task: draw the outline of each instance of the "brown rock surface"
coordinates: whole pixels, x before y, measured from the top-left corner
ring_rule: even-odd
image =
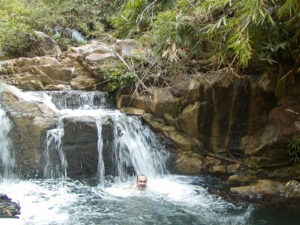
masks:
[[[62,53],[56,41],[49,36],[43,33],[44,32],[35,31],[33,35],[33,41],[29,50],[27,53],[28,58],[29,57],[42,56],[53,56],[55,57]]]
[[[261,197],[265,196],[272,195],[282,196],[290,198],[299,198],[300,196],[300,184],[299,182],[295,180],[291,180],[285,183],[283,182],[264,179],[262,179],[257,181],[257,182],[247,186],[233,187],[230,190],[234,193],[236,193],[245,196],[250,196]]]
[[[21,94],[16,94],[14,88],[2,83],[1,84],[0,92],[2,89],[0,100],[2,106],[5,110],[13,123],[13,127],[10,133],[10,137],[14,145],[14,149],[16,158],[16,164],[21,172],[26,172],[26,175],[30,176],[41,172],[42,162],[42,154],[41,149],[44,149],[45,137],[45,132],[56,124],[56,115],[52,110],[43,104],[38,102],[24,102],[21,98]]]

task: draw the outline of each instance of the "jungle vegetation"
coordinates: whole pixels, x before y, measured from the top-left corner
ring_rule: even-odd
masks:
[[[203,60],[209,62],[209,69],[216,70],[227,68],[237,76],[248,73],[257,74],[268,72],[276,74],[278,82],[278,94],[284,82],[292,82],[299,70],[300,56],[299,38],[300,34],[300,2],[296,0],[250,0],[244,1],[234,0],[95,0],[0,0],[0,50],[16,56],[26,55],[26,50],[30,45],[33,31],[38,30],[52,36],[64,49],[71,44],[77,44],[63,37],[63,33],[56,31],[68,28],[75,29],[81,32],[87,39],[100,39],[109,40],[115,38],[135,38],[154,49],[157,60],[164,63],[168,74],[179,71],[185,73],[191,72],[189,65],[192,61],[195,65]]]

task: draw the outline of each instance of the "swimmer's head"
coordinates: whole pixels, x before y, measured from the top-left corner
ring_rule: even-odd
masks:
[[[138,189],[140,190],[144,190],[146,188],[147,184],[147,177],[144,175],[142,174],[137,176],[136,184]]]

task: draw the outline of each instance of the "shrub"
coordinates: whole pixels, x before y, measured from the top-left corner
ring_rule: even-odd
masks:
[[[298,70],[300,61],[299,36],[299,13],[300,3],[296,0],[251,0],[247,1],[231,0],[193,0],[153,1],[127,0],[119,15],[113,21],[121,37],[137,32],[143,32],[144,36],[154,45],[159,56],[173,62],[189,61],[193,59],[210,58],[216,67],[225,66],[233,66],[241,69],[252,68],[252,70],[271,68],[276,67],[277,72],[281,63],[289,66],[283,68],[280,78],[286,79],[289,75],[293,74]]]
[[[289,140],[288,145],[288,152],[291,157],[291,160],[296,162],[300,162],[300,137],[296,138],[293,138]]]
[[[33,31],[32,27],[29,25],[29,21],[28,17],[32,14],[32,8],[27,8],[23,1],[15,0],[1,0],[0,9],[0,50],[6,51],[11,54],[15,54],[24,55],[26,49],[29,45],[28,39],[28,35]]]
[[[104,31],[105,28],[101,21],[108,16],[109,13],[113,13],[113,7],[118,7],[121,1],[89,0],[1,0],[0,9],[0,49],[2,49],[13,55],[25,55],[30,43],[29,39],[33,31],[36,30],[41,31],[51,36],[54,35],[54,36],[58,42],[64,45],[72,42],[65,41],[66,39],[63,35],[59,35],[54,29],[63,31],[66,28],[75,29],[83,33],[87,39],[98,38],[106,38]]]
[[[99,75],[103,81],[104,79],[108,84],[108,88],[109,88],[111,92],[119,88],[123,88],[128,85],[133,84],[134,84],[136,80],[136,76],[137,76],[134,71],[129,71],[129,70],[124,63],[120,60],[115,60],[110,62],[106,62],[101,68],[101,73],[100,71]]]

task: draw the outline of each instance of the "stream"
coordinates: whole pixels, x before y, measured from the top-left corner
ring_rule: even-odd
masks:
[[[210,191],[221,189],[224,184],[221,179],[206,175],[186,175],[170,174],[166,165],[169,157],[169,153],[152,130],[141,122],[137,116],[129,116],[116,109],[109,103],[105,93],[73,91],[31,92],[23,92],[15,87],[15,94],[24,101],[33,101],[42,102],[52,109],[59,117],[55,128],[47,131],[47,138],[43,155],[46,162],[43,169],[43,178],[33,179],[23,179],[12,172],[15,165],[13,146],[8,136],[12,124],[5,111],[0,108],[0,144],[1,149],[0,160],[2,165],[0,180],[0,193],[5,193],[14,201],[20,204],[21,210],[17,224],[55,225],[108,224],[177,224],[218,225],[222,224],[235,225],[266,225],[299,224],[300,218],[299,214],[300,210],[299,205],[268,205],[233,199]],[[69,177],[67,172],[68,164],[61,138],[65,135],[64,122],[65,118],[77,121],[87,121],[95,123],[98,137],[97,150],[98,165],[96,176]],[[108,117],[111,122],[113,140],[110,144],[114,162],[113,171],[108,171],[103,154],[105,150],[105,139],[102,135],[103,126]],[[135,188],[136,174],[145,174],[148,178],[147,190],[141,191]],[[6,220],[6,224],[16,224],[14,219]],[[54,153],[59,156],[59,160],[55,160],[51,157]]]

